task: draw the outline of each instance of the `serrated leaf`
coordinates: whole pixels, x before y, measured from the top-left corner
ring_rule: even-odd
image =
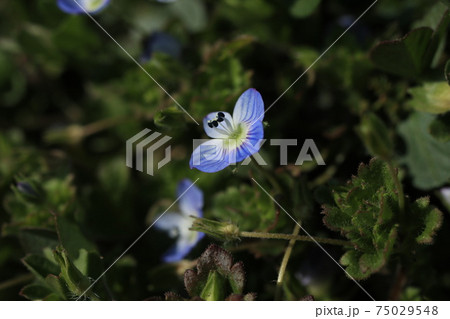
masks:
[[[337,187],[333,192],[335,205],[326,204],[323,206],[324,222],[330,229],[339,231],[353,243],[354,247],[342,256],[341,263],[347,267],[347,272],[356,279],[363,279],[378,271],[387,263],[397,236],[396,216],[399,210],[397,202],[397,195],[395,185],[387,164],[379,159],[373,159],[369,165],[360,165],[357,176],[353,176],[346,186]]]
[[[447,112],[447,113],[437,116],[431,123],[429,127],[430,134],[440,142],[444,143],[449,142],[450,142],[450,112]]]
[[[420,231],[416,238],[416,241],[421,244],[431,244],[434,236],[436,232],[442,224],[443,216],[441,211],[433,206],[429,206],[429,198],[427,197],[417,199],[411,206],[411,211],[413,218],[417,218],[421,221],[420,225],[423,227]]]
[[[426,190],[443,185],[449,181],[450,175],[450,142],[442,143],[435,139],[428,131],[428,127],[436,116],[421,112],[415,112],[404,122],[400,124],[399,129],[400,134],[406,142],[407,152],[402,161],[408,166],[409,171],[413,178],[413,184],[420,189]]]

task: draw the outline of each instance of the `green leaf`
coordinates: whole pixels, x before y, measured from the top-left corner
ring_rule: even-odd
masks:
[[[400,134],[406,142],[407,152],[402,161],[408,166],[409,171],[413,178],[413,182],[414,186],[420,189],[425,190],[441,186],[449,181],[450,175],[450,142],[440,142],[431,135],[428,130],[430,123],[435,119],[434,115],[421,112],[414,112],[407,120],[400,124],[399,129]]]
[[[24,228],[19,231],[19,239],[23,248],[26,253],[33,254],[43,254],[44,249],[48,248],[53,249],[58,245],[58,239],[56,233],[52,231],[46,229],[32,228]]]
[[[238,188],[233,186],[216,195],[213,200],[213,207],[212,212],[213,216],[220,220],[230,220],[235,224],[239,225],[239,229],[245,231],[252,231],[263,230],[270,226],[276,219],[276,213],[274,205],[270,198],[267,196],[263,196],[259,190],[246,185],[242,185]]]
[[[26,286],[20,291],[20,295],[30,300],[57,300],[56,296],[52,291],[51,289],[45,286],[38,284],[31,284]]]
[[[368,166],[361,164],[358,170],[358,175],[353,177],[345,186],[336,187],[333,191],[334,204],[323,204],[324,224],[332,230],[339,231],[353,243],[354,247],[347,251],[341,258],[342,265],[347,266],[347,272],[356,279],[363,279],[380,270],[387,262],[392,252],[397,236],[397,216],[399,211],[397,194],[394,182],[387,164],[379,159],[372,159]]]
[[[203,253],[198,260],[196,269],[188,269],[184,275],[184,281],[186,289],[191,297],[200,297],[205,300],[225,300],[225,297],[230,294],[243,294],[245,279],[244,265],[240,262],[233,264],[233,259],[231,254],[227,251],[213,244],[208,247]]]
[[[427,26],[414,29],[402,38],[395,40],[382,42],[377,45],[371,50],[370,55],[372,62],[379,68],[387,72],[406,77],[419,77],[423,71],[431,65],[435,66],[437,63],[445,45],[445,38],[448,25],[450,22],[450,17],[448,9],[442,16],[442,11],[438,6],[436,10],[431,10],[430,14],[432,22],[425,20],[420,23]],[[441,17],[436,24],[436,15]]]
[[[204,287],[201,293],[200,292],[200,296],[203,300],[210,301],[219,301],[225,299],[225,281],[223,277],[215,271],[209,271],[208,278]]]
[[[440,1],[450,7],[450,0],[440,0]]]
[[[421,28],[415,29],[402,38],[397,40],[381,42],[371,50],[370,56],[374,64],[379,68],[387,72],[406,77],[418,77],[427,65],[427,61],[424,59],[433,34],[433,29],[426,27]]]
[[[71,259],[67,253],[63,248],[59,247],[54,251],[54,258],[58,263],[60,267],[61,271],[60,278],[63,279],[67,287],[72,295],[77,297],[81,297],[82,295],[86,298],[93,299],[98,299],[95,293],[91,289],[87,290],[90,286],[90,279],[86,276],[76,267]]]
[[[384,123],[378,116],[373,113],[368,113],[363,116],[360,125],[356,128],[359,134],[370,154],[374,156],[379,156],[385,159],[391,158],[393,154],[394,146],[392,140],[389,135],[387,127]]]
[[[61,217],[56,217],[57,229],[58,236],[62,245],[72,260],[77,260],[79,257],[84,258],[84,256],[79,256],[82,254],[81,249],[89,252],[96,252],[97,250],[94,244],[89,241],[83,234],[79,228],[78,225],[72,222],[65,218]]]
[[[45,257],[40,255],[28,255],[21,260],[27,268],[38,278],[43,282],[49,274],[58,275],[60,271],[58,265],[52,262]]]
[[[450,89],[446,82],[426,82],[422,86],[410,88],[408,92],[412,95],[412,99],[408,102],[410,106],[419,111],[423,111],[436,114],[444,113],[450,111]]]
[[[447,113],[437,116],[431,123],[429,127],[430,134],[440,142],[444,143],[446,142],[450,142],[450,112],[447,112]]]
[[[423,227],[419,229],[419,233],[416,238],[417,243],[424,244],[430,244],[433,242],[433,238],[437,230],[441,227],[443,219],[442,212],[438,209],[432,206],[429,206],[429,197],[424,197],[416,200],[411,206],[411,213],[413,217],[421,221],[420,226]]]
[[[321,1],[322,0],[298,0],[294,2],[290,9],[290,14],[296,18],[305,18],[309,16],[316,10],[319,5]]]

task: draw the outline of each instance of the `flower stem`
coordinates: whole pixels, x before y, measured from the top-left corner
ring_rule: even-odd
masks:
[[[275,300],[280,300],[281,298],[282,289],[282,285],[287,265],[293,249],[296,239],[292,238],[289,242],[288,246],[285,251],[279,271],[277,280],[275,296]],[[300,224],[296,223],[292,235],[294,237],[298,236],[300,229]]]
[[[316,242],[326,244],[336,245],[343,246],[354,246],[351,242],[344,240],[326,238],[316,237],[312,238],[307,236],[290,234],[274,233],[253,232],[241,231],[238,236],[241,237],[251,238],[270,239],[292,240],[308,242]]]

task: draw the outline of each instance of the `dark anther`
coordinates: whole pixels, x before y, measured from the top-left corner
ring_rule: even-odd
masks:
[[[218,127],[219,124],[218,123],[215,119],[213,122],[212,120],[212,125],[213,123],[214,127]]]
[[[218,117],[220,118],[224,118],[225,116],[223,112],[218,112]]]
[[[224,118],[220,117],[216,120],[219,122],[225,121],[224,120]]]
[[[211,128],[213,128],[213,124],[210,122],[208,122],[208,126]]]

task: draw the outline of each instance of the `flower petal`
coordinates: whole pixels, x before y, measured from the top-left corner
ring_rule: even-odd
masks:
[[[229,159],[228,152],[224,148],[224,143],[222,139],[212,139],[198,146],[194,151],[191,157],[190,161],[190,165],[191,169],[195,168],[201,171],[209,173],[220,171],[226,167],[230,164]]]
[[[185,193],[179,200],[179,204],[180,208],[182,214],[188,216],[192,215],[198,217],[202,217],[203,199],[203,193],[197,186],[193,185],[192,181],[188,179],[185,179],[178,183],[177,192],[178,197]]]
[[[185,216],[178,213],[172,212],[167,212],[158,219],[154,225],[154,227],[161,230],[170,232],[172,230],[180,228],[185,222]]]
[[[58,7],[63,11],[70,14],[76,14],[85,13],[86,10],[89,13],[95,13],[100,11],[104,8],[109,4],[110,0],[101,0],[103,1],[95,0],[58,0],[57,3]]]
[[[258,152],[261,146],[264,135],[263,126],[262,122],[258,121],[253,124],[249,128],[247,133],[247,137],[242,141],[239,146],[236,150],[236,162],[239,162],[245,159],[251,155]]]
[[[252,88],[247,90],[241,95],[236,103],[233,113],[233,118],[235,125],[241,122],[251,124],[255,122],[262,121],[264,116],[264,103],[262,99],[261,94],[256,90]]]
[[[231,129],[227,127],[227,122],[233,125],[233,120],[230,114],[226,112],[211,112],[213,113],[209,113],[203,120],[203,123],[204,129],[207,135],[212,138],[227,138],[229,134],[228,131]],[[209,120],[210,121],[216,120],[218,116],[218,113],[222,113],[224,116],[224,121],[216,123],[219,125],[216,128],[215,126],[211,127],[208,124]]]
[[[190,238],[180,237],[178,241],[162,256],[163,262],[175,262],[180,260],[184,258],[204,235],[203,233],[198,233]]]

